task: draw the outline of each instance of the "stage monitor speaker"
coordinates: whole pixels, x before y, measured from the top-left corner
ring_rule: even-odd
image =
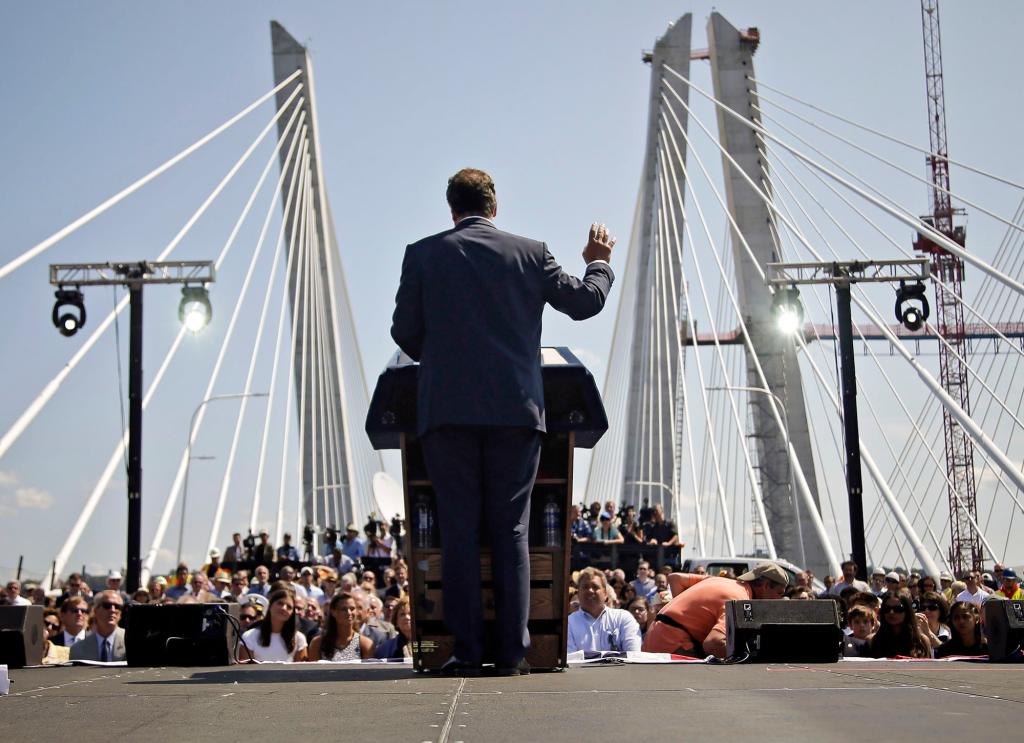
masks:
[[[173,666],[223,666],[234,662],[238,636],[237,632],[239,611],[239,604],[206,603],[202,604],[132,604],[127,609],[125,645],[127,665],[136,667]]]
[[[44,654],[44,635],[43,606],[0,606],[0,664],[5,664],[10,668],[22,668],[26,666],[41,665]]]
[[[837,662],[842,656],[843,633],[840,627],[838,609],[834,601],[744,600],[726,601],[727,657],[762,662]]]
[[[1022,660],[1024,648],[1024,601],[990,599],[983,604],[984,616],[984,632],[987,641],[989,656],[991,661]]]

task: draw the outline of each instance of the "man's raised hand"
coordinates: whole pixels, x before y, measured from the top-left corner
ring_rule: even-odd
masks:
[[[587,264],[597,260],[610,261],[612,249],[617,239],[609,235],[607,227],[603,224],[593,223],[590,229],[588,242],[583,251],[582,256]]]

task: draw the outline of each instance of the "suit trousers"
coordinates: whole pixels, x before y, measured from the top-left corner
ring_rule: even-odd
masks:
[[[530,497],[539,464],[542,433],[532,428],[443,426],[426,433],[421,440],[426,467],[435,491],[441,540],[444,620],[454,639],[454,655],[464,663],[479,664],[485,655],[481,595],[480,544],[481,528],[490,537],[496,622],[491,651],[496,665],[510,667],[522,660],[529,645],[528,621],[530,589],[529,548]]]

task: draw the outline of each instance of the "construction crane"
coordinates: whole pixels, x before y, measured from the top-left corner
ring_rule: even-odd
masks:
[[[962,210],[953,208],[951,201],[938,0],[922,0],[922,19],[930,146],[930,154],[927,158],[930,178],[931,213],[921,218],[938,232],[965,247],[966,227],[954,225],[954,214],[963,214]],[[961,302],[964,265],[962,260],[923,236],[916,236],[914,250],[930,255],[932,275],[935,279],[936,325],[938,332],[949,345],[939,342],[940,381],[947,392],[970,415],[971,410],[968,375],[966,363],[967,353],[964,315]],[[951,538],[949,563],[959,576],[967,568],[980,570],[982,558],[980,540],[971,525],[977,518],[973,444],[956,420],[944,407],[943,412]],[[940,278],[945,288],[937,282]]]

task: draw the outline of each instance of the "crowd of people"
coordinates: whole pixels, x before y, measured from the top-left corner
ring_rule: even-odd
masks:
[[[843,562],[841,576],[824,580],[825,590],[816,591],[813,573],[799,572],[793,585],[786,570],[768,561],[739,576],[726,572],[710,577],[701,567],[693,574],[673,572],[670,566],[655,574],[649,563],[641,562],[631,582],[623,570],[582,569],[571,576],[568,651],[619,651],[639,650],[679,654],[691,657],[726,656],[726,602],[730,600],[761,599],[819,600],[834,601],[844,634],[843,655],[851,657],[891,658],[896,657],[927,658],[986,655],[987,651],[983,631],[981,606],[989,600],[1024,600],[1017,572],[997,562],[990,574],[968,570],[960,581],[944,571],[938,578],[900,571],[873,570],[870,583],[856,579],[856,563]]]
[[[0,589],[0,604],[42,605],[47,634],[47,662],[82,660],[117,661],[125,659],[123,619],[128,604],[238,603],[242,658],[263,661],[293,661],[395,659],[411,657],[411,614],[408,565],[403,560],[402,530],[373,520],[362,530],[349,523],[343,535],[329,529],[316,550],[308,533],[303,535],[302,553],[287,533],[275,548],[265,530],[244,539],[236,532],[228,548],[211,550],[207,562],[195,569],[180,563],[172,576],[153,575],[145,586],[128,595],[120,571],[109,571],[103,589],[92,592],[82,574],[71,573],[58,590],[12,580]],[[1017,573],[998,562],[990,572],[967,571],[960,580],[945,572],[936,577],[900,570],[872,569],[869,581],[858,580],[854,562],[844,562],[841,576],[826,576],[820,584],[809,570],[797,573],[795,581],[780,567],[765,562],[746,574],[709,576],[700,566],[691,575],[678,572],[670,563],[659,568],[642,559],[633,570],[585,568],[571,572],[569,590],[568,650],[671,652],[700,657],[725,654],[724,602],[730,599],[767,598],[835,601],[843,626],[845,655],[878,657],[937,657],[985,654],[980,607],[988,599],[1024,599]],[[569,529],[574,544],[632,542],[649,546],[679,546],[678,532],[658,506],[640,509],[596,504],[572,507]]]

